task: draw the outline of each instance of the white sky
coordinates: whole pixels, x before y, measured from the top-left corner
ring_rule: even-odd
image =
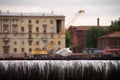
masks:
[[[100,20],[100,25],[110,25],[112,20],[118,20],[120,17],[120,0],[0,0],[0,10],[5,11],[9,10],[11,12],[33,12],[50,13],[52,11],[53,11],[57,14],[64,14],[62,15],[66,16],[66,24],[68,23],[70,19],[74,16],[75,13],[81,9],[85,10],[85,13],[80,15],[79,19],[72,25],[97,25],[97,21],[96,21],[99,16]]]

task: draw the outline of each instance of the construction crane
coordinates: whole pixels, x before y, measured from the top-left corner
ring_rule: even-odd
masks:
[[[56,38],[47,45],[44,49],[40,49],[32,50],[32,54],[34,55],[45,54],[49,54],[50,51],[59,39],[60,37],[61,39],[62,34],[66,34],[65,33],[72,24],[78,19],[79,15],[85,12],[84,10],[79,10],[73,17],[69,23],[64,27],[67,29],[62,30]]]

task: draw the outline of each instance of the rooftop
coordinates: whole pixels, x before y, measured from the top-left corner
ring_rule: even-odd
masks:
[[[37,12],[35,13],[36,12],[32,13],[28,12],[30,13],[26,12],[21,13],[19,12],[0,12],[0,16],[62,16],[64,15],[60,15],[53,13],[55,12],[47,13],[39,13]]]
[[[97,26],[72,26],[72,28],[75,28],[77,30],[89,30],[90,28],[97,27]],[[108,29],[108,26],[98,26],[103,28],[106,30]]]
[[[116,31],[118,32],[114,32],[100,37],[98,38],[103,38],[107,37],[112,38],[120,38],[120,31]]]

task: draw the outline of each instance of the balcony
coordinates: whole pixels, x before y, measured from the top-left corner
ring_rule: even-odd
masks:
[[[7,26],[9,23],[7,22],[2,22],[4,23],[2,24]]]
[[[4,42],[9,42],[10,40],[11,39],[6,37],[4,38],[3,39]]]
[[[8,33],[8,30],[6,30],[2,31],[6,34]]]
[[[12,25],[17,26],[18,24],[18,22],[13,22]]]
[[[18,33],[18,31],[13,31],[13,33]]]
[[[33,24],[32,23],[28,23],[28,26],[32,26]]]
[[[28,41],[32,42],[32,40],[33,40],[31,36],[30,38],[29,36]]]
[[[43,42],[47,43],[45,42],[47,42],[47,38],[42,38]]]
[[[47,23],[45,22],[41,25],[46,26],[47,26]]]

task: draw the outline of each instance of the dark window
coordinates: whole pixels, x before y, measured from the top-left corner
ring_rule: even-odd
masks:
[[[27,22],[32,23],[32,21],[30,20]]]
[[[39,41],[37,41],[36,44],[39,45]]]
[[[36,32],[39,32],[39,27],[36,27]]]
[[[21,27],[21,32],[24,32],[24,27]]]
[[[32,45],[32,41],[29,41],[29,45]]]
[[[29,27],[29,31],[32,31],[32,27]]]
[[[60,33],[61,32],[62,24],[62,20],[57,20],[56,23],[56,28],[57,26],[56,30],[57,28],[57,33]]]
[[[46,33],[46,26],[43,26],[43,33]]]
[[[4,44],[7,45],[9,44],[5,42]],[[1,45],[1,44],[0,43],[0,45]]]
[[[53,24],[53,20],[50,20],[50,23]]]
[[[14,48],[14,52],[17,52],[17,48]]]
[[[24,48],[23,49],[22,47],[21,52],[24,52]]]
[[[39,24],[39,20],[36,20],[36,24]]]
[[[58,41],[58,45],[62,44],[60,43],[62,42]]]
[[[14,45],[18,44],[16,43],[18,42],[14,41]]]
[[[29,35],[29,38],[32,38],[32,35]]]
[[[32,50],[32,48],[29,48],[29,52],[33,51]]]

